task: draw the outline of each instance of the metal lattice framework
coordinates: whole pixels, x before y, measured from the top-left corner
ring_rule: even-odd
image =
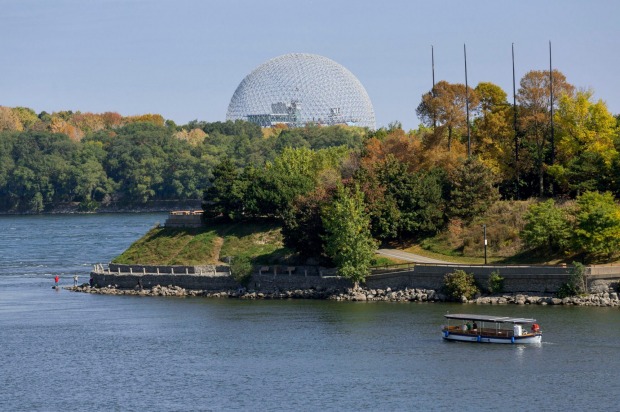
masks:
[[[357,78],[346,68],[330,59],[319,55],[295,53],[280,56],[263,63],[244,78],[237,88],[228,106],[227,120],[247,120],[265,127],[281,123],[294,127],[303,126],[309,123],[324,124],[347,124],[375,129],[375,117],[373,107],[367,92]]]

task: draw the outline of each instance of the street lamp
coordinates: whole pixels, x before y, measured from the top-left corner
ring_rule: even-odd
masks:
[[[483,225],[484,241],[484,263],[486,266],[487,262],[487,245],[486,228],[486,224]]]

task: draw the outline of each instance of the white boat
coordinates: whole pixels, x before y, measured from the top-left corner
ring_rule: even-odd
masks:
[[[473,314],[447,314],[444,316],[448,319],[448,323],[442,327],[442,336],[444,340],[469,342],[488,343],[524,344],[539,343],[542,341],[542,332],[535,319],[494,316]]]

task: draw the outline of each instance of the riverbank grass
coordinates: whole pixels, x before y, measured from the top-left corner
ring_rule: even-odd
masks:
[[[291,252],[283,246],[280,227],[272,222],[230,222],[212,221],[202,228],[175,228],[157,227],[152,229],[140,239],[135,242],[124,252],[112,261],[113,263],[126,264],[157,265],[202,265],[226,263],[237,257],[246,258],[256,264],[270,264],[286,258]]]

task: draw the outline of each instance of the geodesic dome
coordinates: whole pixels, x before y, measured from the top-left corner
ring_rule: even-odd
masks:
[[[293,53],[274,58],[260,65],[242,80],[231,99],[226,116],[227,120],[246,120],[266,127],[284,123],[295,128],[309,123],[333,125],[334,124],[347,124],[375,129],[375,117],[373,107],[367,92],[357,78],[343,66],[326,57],[310,54]]]

